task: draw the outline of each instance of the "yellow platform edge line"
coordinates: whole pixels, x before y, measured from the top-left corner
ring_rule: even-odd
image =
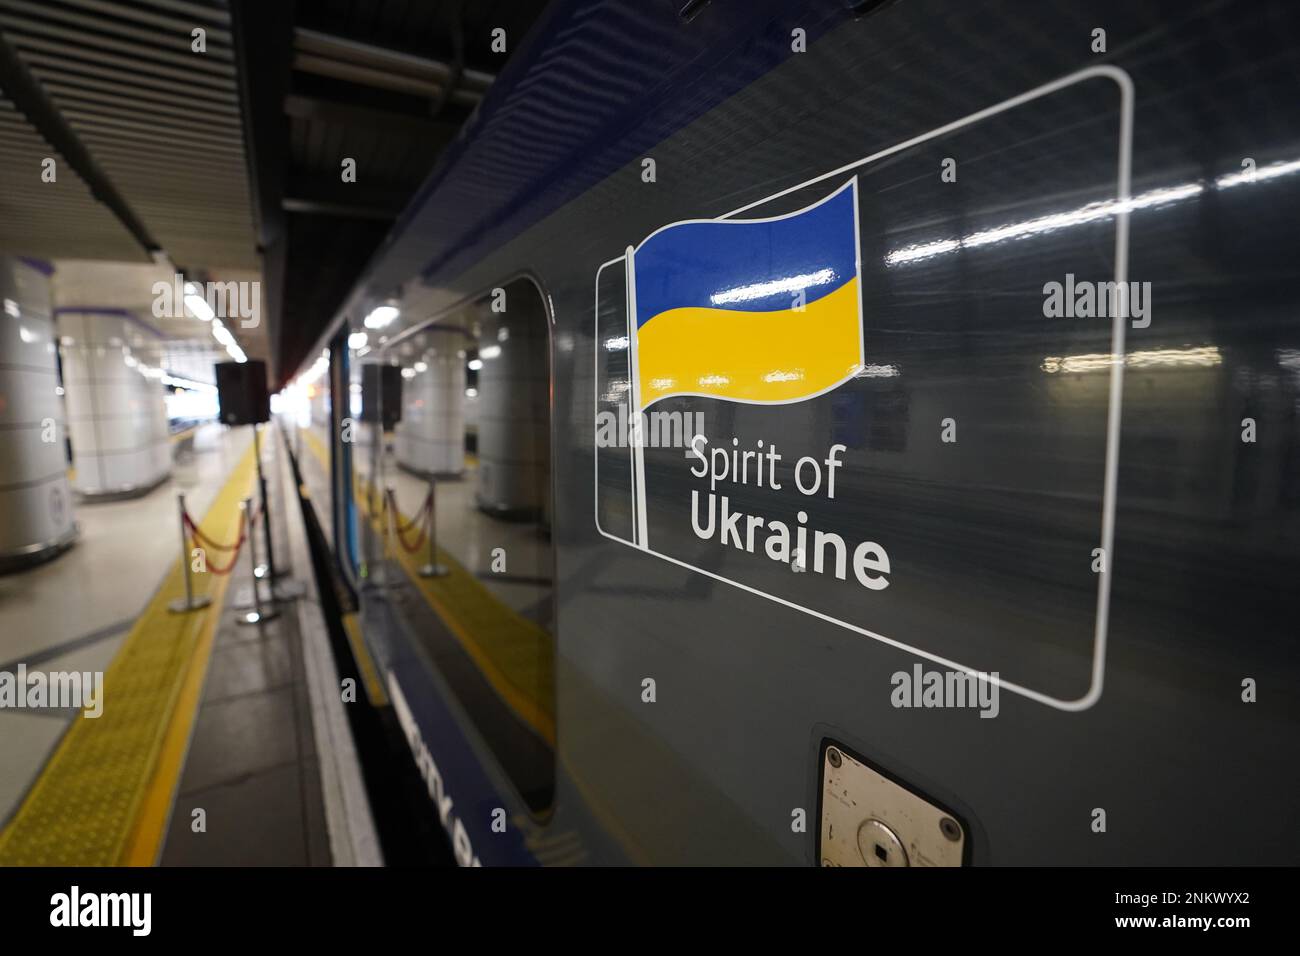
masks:
[[[556,741],[555,716],[524,693],[484,650],[454,612],[434,591],[430,580],[419,577],[416,558],[398,548],[398,562],[434,611],[465,650],[496,692],[517,715],[553,748]],[[470,580],[468,571],[449,553],[439,547],[438,560],[452,569],[452,574]],[[306,434],[308,447],[321,464],[325,465],[325,451],[321,441],[309,430]],[[368,498],[371,488],[357,475],[356,480],[363,498]],[[372,526],[378,534],[383,532],[382,521],[370,517]],[[409,516],[402,515],[403,520],[409,520]]]
[[[182,680],[170,690],[162,724],[153,731],[145,785],[130,791],[121,819],[127,821],[113,842],[116,849],[99,858],[78,858],[67,861],[77,865],[151,865],[156,861],[197,709],[215,630],[230,577],[215,576],[207,594],[213,599],[209,609],[182,617],[170,615],[166,606],[183,592],[182,566],[178,560],[171,565],[108,667],[104,681],[105,710],[112,705],[112,679],[132,662],[132,653],[152,621],[169,619],[177,624],[176,640],[183,645],[188,637],[193,642]],[[78,750],[92,750],[98,725],[78,716],[69,727],[0,836],[0,866],[9,863],[16,834],[24,827],[29,833],[50,824],[61,825],[42,804],[57,801],[55,777],[78,759]],[[237,503],[251,487],[254,473],[253,447],[248,447],[207,512],[202,522],[218,540],[232,540],[237,526]],[[29,842],[45,843],[48,853],[50,841],[28,836]],[[223,526],[218,531],[210,528],[215,519]],[[111,800],[111,795],[98,794],[99,799]],[[64,773],[76,779],[77,772]]]
[[[383,683],[380,679],[377,668],[361,633],[359,620],[357,614],[349,612],[341,616],[344,629],[361,673],[367,697],[373,706],[386,707],[390,705]]]
[[[513,711],[550,745],[555,746],[555,717],[534,700],[487,652],[452,608],[438,594],[434,582],[419,575],[417,558],[398,546],[395,552],[398,562],[429,605],[453,634],[497,693]],[[438,548],[438,561],[450,568],[452,574],[443,580],[451,583],[460,582],[477,585],[463,565],[443,549]],[[371,524],[377,534],[384,534],[382,511],[380,517],[370,516]],[[359,477],[361,495],[370,501],[371,486]],[[519,616],[511,609],[489,594],[488,599],[512,616]],[[399,517],[406,522],[411,518],[399,511]]]
[[[122,866],[152,866],[159,856],[197,715],[216,632],[224,605],[224,599],[234,570],[229,575],[216,576],[209,593],[211,604],[202,614],[203,619],[185,676],[175,695],[153,772],[137,807],[135,823],[120,859]],[[238,503],[251,493],[255,471],[254,448],[250,446],[209,508],[201,524],[210,526],[214,518],[225,528],[225,536],[211,535],[219,540],[232,540],[238,525]],[[182,572],[178,564],[173,573]]]
[[[432,589],[428,581],[420,577],[413,558],[403,552],[398,557],[399,562],[435,612],[457,639],[496,691],[512,710],[553,748],[556,742],[555,717],[516,686],[514,682],[484,650],[452,610]],[[468,575],[467,571],[450,555],[439,547],[439,562],[451,567],[453,574]]]

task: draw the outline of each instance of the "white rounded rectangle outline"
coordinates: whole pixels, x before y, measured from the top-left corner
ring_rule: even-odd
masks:
[[[599,523],[599,454],[594,454],[593,514],[597,531],[605,537],[713,579],[905,651],[949,669],[971,674],[1010,692],[1068,713],[1090,709],[1100,698],[1103,690],[1111,585],[1115,565],[1114,526],[1127,316],[1117,309],[1112,319],[1111,366],[1108,402],[1100,547],[1105,559],[1098,578],[1091,681],[1087,692],[1075,700],[1063,700],[987,673],[693,565],[605,531]],[[1108,64],[1085,68],[937,128],[740,207],[716,218],[727,219],[799,190],[849,172],[880,159],[1090,79],[1103,78],[1116,82],[1121,96],[1115,222],[1115,258],[1114,281],[1117,288],[1127,285],[1134,93],[1132,78],[1122,68]],[[599,405],[600,350],[594,346],[599,340],[599,278],[605,268],[625,261],[625,254],[602,263],[596,271],[593,294],[593,387]],[[597,425],[593,413],[593,434]]]

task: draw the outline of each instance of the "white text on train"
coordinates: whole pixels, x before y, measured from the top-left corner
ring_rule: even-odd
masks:
[[[690,469],[695,478],[709,478],[710,488],[706,500],[698,489],[692,489],[692,529],[696,536],[707,541],[716,535],[719,542],[753,554],[759,546],[769,559],[790,565],[796,573],[809,570],[847,580],[850,567],[859,584],[871,590],[882,590],[889,586],[890,560],[885,548],[874,541],[861,541],[851,550],[843,537],[835,532],[807,528],[808,512],[797,510],[795,526],[782,520],[733,510],[729,496],[714,493],[720,481],[780,491],[786,486],[778,476],[778,464],[784,459],[774,445],[758,441],[754,450],[740,450],[738,439],[732,438],[732,447],[713,447],[706,456],[707,437],[696,434],[687,456],[699,459]],[[836,472],[843,464],[844,444],[833,444],[823,460],[808,455],[797,460],[786,480],[792,480],[799,494],[810,497],[822,494],[832,501],[835,497]]]
[[[453,800],[446,791],[444,781],[432,756],[425,743],[395,676],[389,671],[387,685],[394,712],[415,758],[417,767],[425,781],[430,798],[436,805],[441,823],[451,837],[455,857],[460,866],[482,866],[474,853],[468,832],[459,818],[453,812]]]

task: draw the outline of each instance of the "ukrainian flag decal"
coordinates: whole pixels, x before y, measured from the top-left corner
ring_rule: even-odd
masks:
[[[749,220],[694,220],[663,226],[627,254],[630,298],[635,320],[633,385],[640,389],[635,402],[639,410],[669,396],[696,395],[748,403],[793,403],[826,393],[860,371],[863,361],[856,177],[831,195],[808,207],[780,217]]]

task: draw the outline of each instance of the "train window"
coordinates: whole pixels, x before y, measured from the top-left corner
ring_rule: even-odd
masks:
[[[432,671],[429,693],[447,687],[534,813],[550,806],[554,785],[555,704],[554,700],[555,566],[551,534],[550,321],[540,290],[529,280],[517,280],[478,300],[402,333],[361,359],[353,376],[361,397],[360,434],[353,451],[363,543],[363,614],[381,619],[381,629],[401,633],[407,644],[385,654],[407,697],[422,678],[411,667]],[[431,532],[437,551],[428,549]]]

